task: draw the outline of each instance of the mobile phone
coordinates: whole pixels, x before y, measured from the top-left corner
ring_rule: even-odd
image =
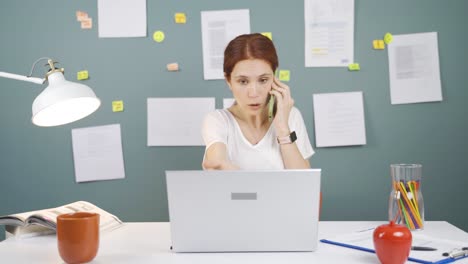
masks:
[[[268,115],[269,121],[272,121],[276,112],[275,97],[274,95],[270,95],[270,98],[268,104]]]

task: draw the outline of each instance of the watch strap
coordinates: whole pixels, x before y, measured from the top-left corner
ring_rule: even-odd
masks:
[[[297,139],[297,137],[295,131],[292,131],[288,136],[282,137],[277,137],[277,140],[280,145],[285,144],[290,144],[296,141]]]

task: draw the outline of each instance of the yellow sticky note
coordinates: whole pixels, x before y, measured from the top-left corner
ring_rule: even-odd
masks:
[[[77,72],[77,80],[85,80],[89,78],[88,71],[86,70],[81,71]]]
[[[353,63],[348,65],[348,69],[351,71],[358,71],[360,70],[360,66],[359,63]]]
[[[390,33],[386,33],[384,37],[384,40],[385,44],[388,44],[392,42],[393,38],[392,34]]]
[[[267,37],[271,40],[272,40],[272,32],[262,32],[261,34]]]
[[[158,42],[162,42],[165,38],[165,35],[163,31],[155,31],[153,35],[153,37],[154,41]]]
[[[175,22],[178,24],[185,24],[186,22],[186,17],[185,13],[175,13],[174,18],[175,18]]]
[[[113,101],[112,104],[112,108],[113,112],[122,112],[124,109],[124,105],[122,100],[118,101]]]
[[[312,50],[312,54],[317,55],[327,55],[328,53],[328,49],[326,48],[313,48]]]
[[[385,45],[383,40],[374,40],[373,43],[373,49],[382,50],[384,50],[385,49]]]
[[[280,70],[279,73],[279,80],[282,81],[290,81],[290,71],[288,70]]]

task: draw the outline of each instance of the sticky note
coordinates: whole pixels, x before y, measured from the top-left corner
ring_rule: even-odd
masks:
[[[92,27],[92,18],[87,18],[81,21],[81,28],[84,29],[91,29]]]
[[[165,35],[163,31],[155,31],[153,35],[154,42],[155,41],[159,43],[163,41],[164,41]]]
[[[186,17],[185,13],[175,13],[175,23],[180,24],[185,24],[186,22]]]
[[[379,50],[383,50],[385,49],[385,45],[383,40],[374,40],[373,43],[373,49]]]
[[[177,71],[179,70],[179,66],[178,63],[168,63],[166,67],[168,71]]]
[[[120,101],[113,101],[112,104],[112,111],[115,112],[122,112],[124,109],[124,105],[122,100],[118,100]]]
[[[84,21],[83,20],[88,18],[88,14],[86,12],[80,11],[76,11],[76,15],[77,21],[82,22],[80,21]]]
[[[88,71],[86,70],[81,71],[77,72],[77,80],[85,80],[89,78]]]
[[[359,63],[353,63],[348,65],[348,69],[351,71],[358,71],[360,70],[360,66]]]
[[[290,71],[288,70],[280,70],[279,73],[279,80],[282,81],[290,81]]]
[[[384,37],[384,40],[385,44],[388,44],[392,42],[393,38],[392,34],[390,33],[386,33]]]
[[[267,37],[271,40],[272,40],[272,32],[262,32],[261,34]]]

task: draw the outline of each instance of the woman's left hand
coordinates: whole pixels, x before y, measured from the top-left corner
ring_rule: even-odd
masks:
[[[272,90],[269,92],[276,97],[276,104],[277,110],[273,122],[278,136],[284,136],[289,135],[290,131],[288,123],[289,117],[291,110],[294,105],[294,100],[291,96],[290,88],[285,84],[281,82],[275,77],[272,84]]]

